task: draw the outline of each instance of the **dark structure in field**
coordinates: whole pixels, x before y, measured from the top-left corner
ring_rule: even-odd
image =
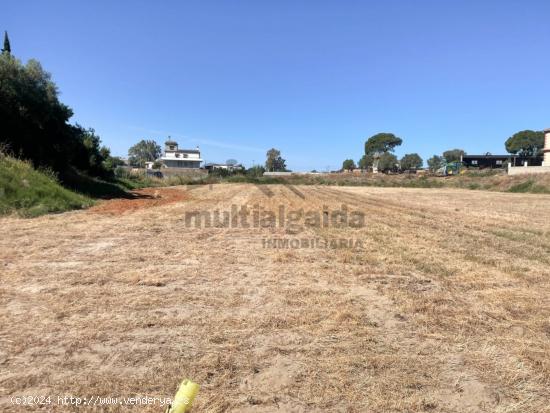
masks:
[[[488,153],[484,155],[462,155],[462,162],[466,168],[478,168],[482,169],[489,168],[503,168],[509,163],[513,166],[524,166],[526,161],[529,166],[540,166],[543,160],[542,156],[535,156],[505,155],[493,155]]]

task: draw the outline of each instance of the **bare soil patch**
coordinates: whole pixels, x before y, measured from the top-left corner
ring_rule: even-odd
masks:
[[[150,208],[177,202],[185,201],[187,193],[181,189],[167,188],[145,188],[136,190],[130,192],[131,198],[120,198],[103,201],[87,210],[92,213],[117,215],[134,211],[145,208]]]

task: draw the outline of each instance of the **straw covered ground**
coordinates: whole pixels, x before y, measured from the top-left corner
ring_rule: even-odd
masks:
[[[0,218],[0,411],[163,412],[159,402],[134,406],[120,403],[124,397],[142,396],[170,398],[183,377],[202,385],[193,412],[550,412],[550,195],[518,194],[460,190],[233,184],[150,189],[133,199],[106,201],[91,209],[30,219]],[[246,224],[236,218],[226,227],[208,226],[205,220],[245,206],[250,209]],[[364,213],[364,225],[332,225],[332,212]],[[13,404],[16,396],[51,396],[50,404],[29,407]],[[59,404],[58,396],[79,397],[96,406]],[[300,210],[321,216],[319,227],[299,219]],[[264,218],[256,229],[254,213]],[[197,228],[196,211],[203,218]],[[330,225],[323,225],[327,212]],[[109,404],[105,398],[120,398]],[[275,217],[274,228],[267,217]]]

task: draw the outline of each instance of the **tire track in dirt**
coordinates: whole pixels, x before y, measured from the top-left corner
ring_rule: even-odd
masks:
[[[380,222],[390,228],[396,228],[395,214],[387,211],[393,211],[400,215],[400,222],[403,216],[415,217],[419,219],[406,221],[408,225],[413,225],[419,229],[432,229],[434,237],[438,239],[435,247],[445,246],[445,252],[457,249],[445,234],[456,233],[463,239],[468,239],[472,245],[478,245],[478,251],[485,249],[486,255],[490,256],[495,249],[529,260],[535,259],[547,264],[550,258],[546,257],[549,251],[547,245],[543,244],[538,247],[533,246],[527,250],[523,248],[524,241],[515,239],[515,245],[511,247],[497,243],[493,234],[481,229],[479,224],[469,224],[454,220],[449,220],[449,216],[442,212],[423,208],[419,209],[422,213],[415,212],[416,207],[399,205],[388,208],[384,208],[385,202],[377,199],[372,200],[370,195],[358,195],[336,190],[327,189],[323,192],[328,196],[346,200],[352,205],[358,207],[375,205],[378,209],[372,208],[367,210],[372,213],[369,217],[375,216],[389,218]],[[479,265],[483,263],[478,260],[472,261],[472,257],[467,253],[458,251],[462,260],[471,261]],[[494,266],[491,262],[488,267]]]
[[[389,244],[395,246],[394,255],[410,250],[411,260],[415,256],[425,256],[424,249],[420,248],[424,244],[428,247],[427,241],[431,241],[431,257],[443,256],[450,262],[449,253],[456,254],[456,262],[468,262],[471,258],[461,249],[469,243],[479,251],[484,251],[487,256],[491,257],[495,255],[495,250],[515,257],[524,257],[526,265],[533,267],[532,253],[524,248],[525,244],[517,243],[518,249],[494,240],[484,230],[484,223],[469,224],[462,220],[466,217],[462,216],[458,220],[452,221],[442,219],[434,221],[428,226],[422,221],[407,222],[407,230],[413,230],[419,234],[428,231],[422,239],[418,239],[415,243],[402,243],[395,239]],[[531,399],[543,404],[541,396],[537,391],[541,378],[538,373],[538,355],[530,361],[531,374],[521,372],[515,366],[521,359],[520,354],[508,353],[508,347],[498,347],[498,338],[482,339],[477,344],[469,343],[470,338],[464,336],[464,340],[453,340],[456,350],[451,350],[450,372],[456,370],[458,362],[465,364],[464,355],[475,354],[475,357],[485,357],[484,350],[477,351],[476,346],[491,348],[495,355],[483,363],[494,364],[490,367],[510,371],[505,388],[498,374],[491,377],[490,385],[492,402],[498,399],[498,407],[494,405],[496,410],[511,403],[514,398],[521,398],[526,401]],[[461,282],[456,278],[429,277],[432,285],[442,291],[441,297],[449,296],[445,300],[452,300],[457,314],[453,319],[458,320],[464,317],[470,318],[473,325],[481,321],[489,333],[492,320],[506,320],[506,318],[490,318],[495,309],[494,304],[490,309],[480,306],[487,291],[493,291],[493,284],[497,283],[496,278],[504,285],[517,285],[517,288],[530,288],[535,280],[542,280],[538,274],[532,281],[523,274],[520,279],[514,271],[509,273],[507,267],[497,270],[492,262],[480,262],[476,260],[470,263],[478,267],[477,273],[494,273],[495,281],[476,278],[475,285],[462,287]],[[486,371],[476,369],[473,359],[469,357],[466,375],[461,374],[456,386],[457,391],[462,392],[466,389],[474,390],[480,388],[481,377]],[[442,236],[446,227],[451,228],[458,232],[457,238],[460,242],[451,243]],[[365,195],[344,198],[351,204],[363,205]],[[531,377],[528,379],[514,379],[512,373],[516,369],[521,376]],[[533,337],[531,342],[540,349],[541,343],[537,337]],[[543,295],[536,293],[542,303],[546,301]],[[476,294],[469,293],[468,288],[475,288],[473,292],[480,291]],[[449,399],[449,390],[444,393],[445,399]],[[524,331],[524,327],[512,327],[520,331]],[[497,396],[494,390],[496,386],[500,389]],[[477,392],[471,400],[479,399]],[[468,335],[475,336],[476,332],[472,331]],[[518,385],[525,390],[517,391]],[[460,279],[465,279],[459,270]],[[386,213],[387,219],[393,219]],[[545,259],[538,259],[543,264]],[[333,192],[332,197],[339,196]],[[498,328],[505,328],[506,324]]]
[[[373,326],[380,331],[377,337],[381,338],[378,346],[383,349],[391,349],[395,352],[402,353],[404,358],[410,357],[420,350],[425,352],[428,346],[432,352],[438,343],[425,339],[419,338],[414,327],[401,317],[394,302],[377,289],[363,285],[351,291],[336,285],[323,278],[318,281],[318,285],[325,290],[335,292],[347,296],[352,300],[359,300],[367,310],[366,315]],[[491,405],[494,400],[488,387],[477,379],[472,372],[465,369],[463,363],[452,363],[452,365],[439,366],[439,374],[443,385],[433,390],[433,400],[426,402],[427,406],[439,406],[444,412],[448,407],[452,411],[475,412],[482,412],[485,407]],[[349,198],[337,196],[332,191],[318,191],[302,188],[305,197],[299,197],[303,201],[299,201],[293,196],[293,192],[284,187],[276,189],[277,195],[282,195],[280,191],[284,192],[284,197],[288,203],[285,205],[297,208],[306,205],[320,205],[332,203],[327,201],[335,199],[349,201]],[[274,375],[274,383],[269,377],[261,376],[257,378],[251,377],[246,381],[249,388],[260,388],[267,389],[271,387],[276,388],[282,384],[276,380],[278,376]],[[280,362],[288,366],[296,363],[277,359],[272,366],[277,366]],[[454,353],[454,360],[460,360],[459,353]],[[324,253],[330,261],[332,252]],[[319,235],[313,232],[305,235],[314,236]]]
[[[484,412],[495,407],[496,403],[494,392],[488,383],[483,383],[474,371],[465,365],[460,351],[447,347],[444,357],[445,361],[438,366],[440,377],[440,384],[432,393],[434,402],[433,407],[447,409],[457,412]],[[369,315],[382,331],[380,335],[388,348],[393,348],[397,351],[407,355],[425,351],[426,346],[432,351],[436,351],[441,344],[418,333],[418,327],[410,323],[402,316],[396,303],[377,289],[364,284],[349,293],[369,303]],[[372,213],[392,218],[392,214],[388,213],[386,209],[404,215],[424,218],[423,214],[429,212],[423,208],[420,213],[404,205],[394,203],[383,210],[379,209],[382,205],[380,201],[370,199],[366,196],[353,196],[326,187],[319,191],[325,198],[336,199],[350,206],[359,207],[369,206]],[[432,279],[434,288],[444,288],[437,281]],[[427,407],[433,406],[428,401]],[[307,195],[312,195],[310,190]],[[319,198],[320,203],[324,200]]]

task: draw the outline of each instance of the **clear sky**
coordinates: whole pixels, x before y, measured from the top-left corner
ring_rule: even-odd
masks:
[[[267,148],[279,148],[291,169],[300,170],[339,168],[344,158],[360,159],[366,138],[378,132],[393,132],[405,141],[396,154],[417,152],[424,158],[457,146],[471,153],[504,153],[503,141],[518,130],[550,128],[550,0],[409,0],[349,1],[344,0],[210,1],[18,1],[4,2],[0,19],[0,30],[8,30],[13,53],[24,61],[36,57],[51,74],[61,90],[61,99],[75,111],[74,121],[95,129],[115,155],[126,155],[128,147],[142,138],[154,139],[161,144],[169,134],[184,147],[200,146],[204,159],[220,163],[231,157],[247,164],[263,162]]]

